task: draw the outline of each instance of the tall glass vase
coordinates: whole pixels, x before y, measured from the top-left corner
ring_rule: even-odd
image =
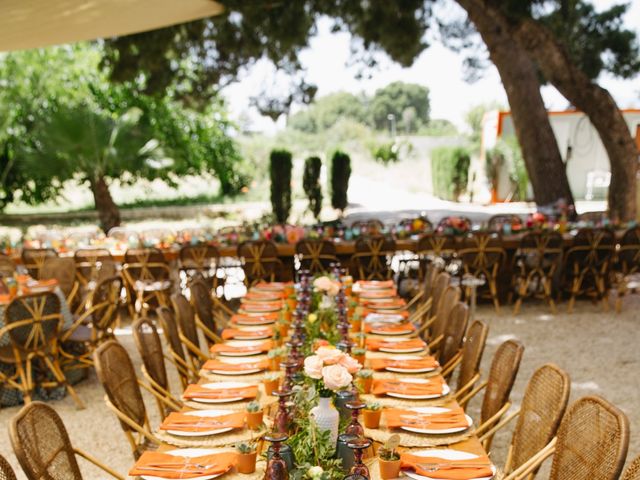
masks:
[[[329,430],[331,442],[334,446],[337,441],[340,417],[338,412],[333,405],[330,397],[319,397],[319,404],[315,407],[311,409],[311,412],[319,429],[323,431]]]

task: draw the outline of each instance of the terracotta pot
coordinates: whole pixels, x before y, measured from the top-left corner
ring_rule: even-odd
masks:
[[[383,480],[387,480],[391,479],[398,478],[400,470],[401,463],[400,459],[391,461],[384,460],[380,458],[378,458],[380,474],[380,478]]]
[[[365,354],[361,354],[363,355],[352,355],[354,359],[360,363],[360,365],[364,366],[365,360]]]
[[[270,364],[269,367],[271,371],[280,371],[280,368],[281,358],[279,355],[278,357],[274,357],[269,359]]]
[[[377,410],[373,410],[363,409],[363,421],[366,428],[378,428],[380,424],[382,409]]]
[[[361,319],[356,319],[358,320],[353,320],[351,323],[351,331],[356,333],[361,331],[362,327],[362,323]]]
[[[284,290],[284,294],[287,298],[288,297],[295,294],[295,289],[293,285],[291,284],[289,284],[285,286]]]
[[[371,377],[367,378],[358,378],[358,382],[362,393],[366,394],[370,394],[372,387],[373,379],[374,378]]]
[[[265,390],[266,395],[272,395],[273,392],[279,388],[279,381],[278,379],[274,380],[266,380],[266,378],[263,382]]]
[[[257,451],[250,453],[238,453],[238,462],[236,466],[238,473],[249,474],[255,472],[257,455]]]
[[[246,412],[246,423],[248,428],[252,430],[258,430],[262,424],[263,416],[263,410],[256,412]]]
[[[283,340],[287,336],[289,328],[289,324],[279,324],[278,326],[280,334],[280,336]]]
[[[296,310],[297,304],[298,303],[296,298],[287,298],[286,302],[290,311],[292,312]]]
[[[283,317],[287,322],[291,322],[292,318],[292,311],[288,310],[283,310]]]

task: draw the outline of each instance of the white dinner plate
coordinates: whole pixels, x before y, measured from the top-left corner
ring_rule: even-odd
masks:
[[[236,388],[242,388],[247,387],[252,385],[245,382],[215,382],[215,383],[202,384],[202,388],[208,388],[214,390],[220,390]],[[216,404],[227,403],[235,402],[243,400],[243,397],[234,397],[232,398],[217,399],[199,398],[193,398],[190,400],[200,403]]]
[[[450,392],[450,387],[445,383],[441,394],[425,395],[410,395],[399,393],[392,392],[388,392],[386,395],[391,397],[404,399],[419,400],[424,400],[438,398],[442,397],[446,395]],[[403,379],[402,382],[407,383],[420,383],[424,384],[429,383],[429,379]]]
[[[467,430],[473,423],[472,418],[465,414],[465,417],[468,423],[468,427],[459,427],[447,429],[426,429],[404,426],[400,428],[413,433],[430,434],[451,434],[461,432]],[[450,409],[442,407],[417,407],[408,409],[409,410],[418,414],[435,414],[449,411]]]
[[[164,452],[170,455],[185,457],[189,458],[212,454],[220,451],[215,449],[193,448],[183,448]],[[225,473],[220,474],[199,476],[197,477],[192,477],[192,480],[208,480],[216,478],[224,474]],[[166,480],[166,477],[150,476],[141,476],[142,479],[147,480]]]
[[[191,432],[176,430],[165,430],[169,433],[176,436],[190,437],[194,437],[214,435],[224,433],[233,430],[230,426],[225,428],[208,430],[208,431]],[[212,418],[231,414],[235,411],[225,410],[202,410],[198,411],[185,412],[184,415]]]
[[[260,340],[269,338],[273,335],[265,332],[265,335],[257,336],[244,336],[240,334],[234,337],[235,340]],[[265,328],[261,326],[244,326],[238,328],[239,331],[252,332],[259,331]]]
[[[415,347],[398,349],[398,348],[381,347],[378,351],[389,353],[414,353],[423,351],[426,347]],[[386,337],[381,339],[383,341],[389,343],[400,343],[406,341],[406,339],[395,337]]]
[[[236,347],[247,347],[258,346],[262,344],[264,340],[230,340],[225,342],[225,345]],[[254,351],[230,352],[216,352],[216,355],[233,357],[252,356],[257,355],[263,353],[263,350],[258,349]]]
[[[266,369],[262,368],[239,371],[213,370],[207,370],[207,371],[218,374],[223,375],[245,375],[258,373]],[[248,358],[242,358],[247,356],[245,355],[242,356],[222,358],[218,361],[231,365],[237,365],[247,363],[255,363],[255,361]]]
[[[388,335],[397,336],[410,334],[414,332],[414,330],[409,328],[405,330],[396,331],[392,332],[384,330],[378,330],[374,328],[371,331],[372,334],[381,335]]]
[[[468,460],[478,458],[478,456],[472,453],[449,449],[427,449],[429,450],[411,451],[412,455],[427,457],[434,457],[449,460]],[[404,474],[415,480],[438,480],[433,477],[423,476],[410,471],[403,471]],[[479,477],[471,480],[490,480],[495,476],[496,470],[495,466],[492,465],[493,476],[489,477]]]
[[[366,323],[401,323],[406,319],[402,315],[396,314],[371,313],[370,313],[364,318]]]
[[[274,319],[264,318],[259,321],[254,320],[260,318],[262,314],[254,315],[248,314],[252,317],[256,317],[251,321],[244,319],[235,319],[234,322],[238,325],[247,325],[252,326],[267,325],[271,325],[276,323],[278,319]]]
[[[425,368],[411,369],[395,367],[387,367],[384,369],[391,372],[402,373],[424,373],[436,370],[438,367],[437,366]],[[395,355],[389,358],[395,360],[420,360],[424,358],[419,356],[411,355]],[[403,379],[403,381],[415,381],[424,380],[426,379]]]

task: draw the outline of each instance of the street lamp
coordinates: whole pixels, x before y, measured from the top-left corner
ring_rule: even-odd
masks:
[[[396,121],[395,116],[393,113],[389,113],[391,114],[388,114],[387,119],[389,120],[390,124],[391,135],[395,142],[396,136]]]

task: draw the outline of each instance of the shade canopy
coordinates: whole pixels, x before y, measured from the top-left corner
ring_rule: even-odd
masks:
[[[28,49],[142,32],[220,14],[223,10],[222,5],[212,0],[0,0],[0,51],[8,51]]]

